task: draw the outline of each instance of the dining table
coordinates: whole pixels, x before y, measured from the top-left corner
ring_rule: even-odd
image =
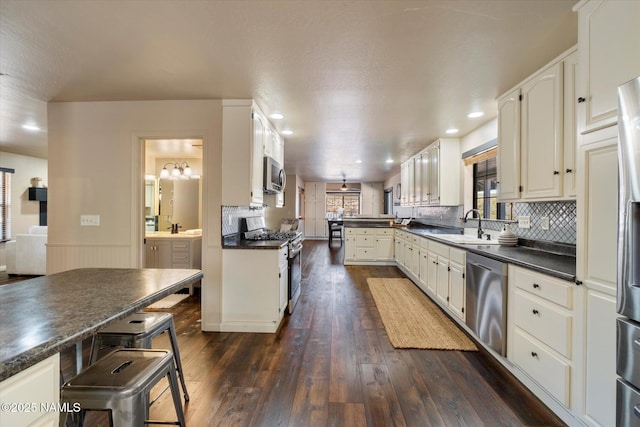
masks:
[[[83,340],[94,335],[98,330],[196,282],[203,277],[202,271],[194,269],[139,269],[117,268],[80,268],[38,277],[0,286],[0,382],[75,344],[78,353]],[[82,357],[77,357],[77,371],[81,369]]]

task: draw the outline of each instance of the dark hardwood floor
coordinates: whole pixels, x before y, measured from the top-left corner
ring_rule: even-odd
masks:
[[[184,369],[191,398],[184,409],[189,426],[544,426],[565,425],[501,366],[484,352],[396,350],[390,344],[366,283],[367,277],[403,277],[396,267],[342,266],[342,249],[335,243],[330,250],[326,241],[306,241],[303,253],[303,290],[301,299],[293,315],[287,317],[277,334],[238,333],[204,333],[200,331],[200,301],[197,294],[168,310],[174,314]],[[153,419],[173,419],[174,413],[169,393],[165,393],[150,409]],[[62,354],[62,368],[66,378],[73,372],[74,352],[70,350]],[[108,425],[105,416],[92,416],[85,425]],[[168,339],[164,336],[155,339],[154,346],[169,348]]]

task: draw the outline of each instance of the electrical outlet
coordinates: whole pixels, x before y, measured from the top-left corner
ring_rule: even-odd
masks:
[[[518,219],[518,227],[524,229],[529,229],[531,225],[530,218],[530,216],[519,216]]]
[[[550,226],[550,224],[549,217],[542,217],[540,223],[542,230],[549,230]]]
[[[100,226],[100,215],[81,215],[80,218],[80,225],[83,226]]]

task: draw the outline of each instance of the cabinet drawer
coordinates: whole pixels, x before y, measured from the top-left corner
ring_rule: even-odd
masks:
[[[362,247],[373,248],[375,244],[375,236],[367,235],[357,235],[356,238],[356,246],[358,247]]]
[[[457,263],[461,265],[465,265],[466,257],[466,251],[452,248],[450,248],[450,253],[449,257],[450,261]]]
[[[420,248],[423,249],[428,249],[429,247],[429,239],[423,238],[421,238],[420,241]]]
[[[562,306],[571,309],[572,307],[572,283],[552,278],[548,276],[525,269],[514,266],[510,266],[510,270],[509,274],[513,277],[514,283],[516,287],[535,295]]]
[[[516,328],[514,332],[513,355],[513,362],[519,366],[530,376],[550,393],[566,406],[569,407],[570,375],[570,365],[565,361],[551,352],[546,350],[533,339],[525,335],[525,333]]]
[[[420,237],[416,235],[411,235],[411,242],[416,245],[419,245]]]
[[[571,359],[571,340],[572,316],[570,313],[557,308],[551,304],[526,292],[517,289],[514,294],[514,320],[516,325],[544,343],[564,356]]]
[[[176,252],[172,253],[172,263],[174,268],[177,268],[175,264],[181,264],[190,265],[190,256],[188,252],[184,253],[174,253]]]
[[[375,250],[372,248],[357,247],[356,250],[356,259],[359,260],[373,260],[375,257]]]
[[[345,231],[346,235],[355,235],[356,233],[356,229],[348,227],[344,229],[346,230]]]
[[[376,233],[379,237],[380,236],[390,237],[394,235],[394,230],[389,228],[381,228],[383,229],[378,229]]]
[[[436,243],[438,242],[431,241],[429,244],[429,249],[430,251],[447,258],[449,257],[450,249],[450,247],[444,244]]]
[[[358,228],[356,232],[357,235],[371,235],[375,234],[375,229],[367,228]]]
[[[177,252],[188,252],[190,249],[190,242],[188,241],[176,241],[172,242],[172,251]]]

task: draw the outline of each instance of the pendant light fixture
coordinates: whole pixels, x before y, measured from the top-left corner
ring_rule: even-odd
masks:
[[[346,184],[346,180],[344,179],[343,178],[343,183],[341,187],[341,191],[347,191],[348,188]]]

